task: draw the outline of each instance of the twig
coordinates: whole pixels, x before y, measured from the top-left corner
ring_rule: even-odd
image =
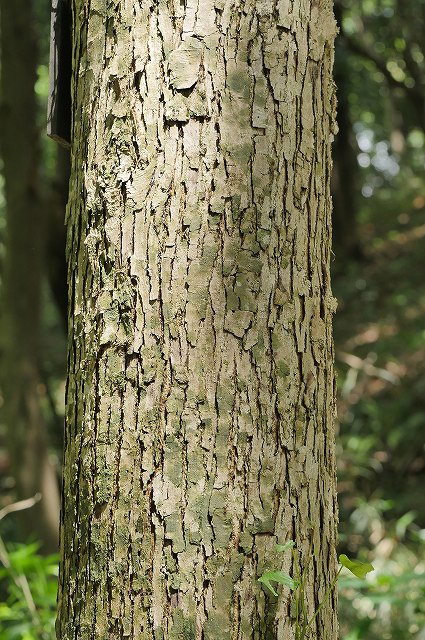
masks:
[[[12,512],[23,510],[30,508],[40,501],[42,497],[40,493],[36,493],[33,497],[10,504],[0,510],[0,521],[7,515]]]
[[[352,369],[357,370],[363,370],[367,375],[380,378],[395,385],[399,384],[400,380],[398,376],[388,371],[388,370],[376,367],[367,359],[362,359],[352,354],[342,352],[338,352],[337,357]]]
[[[17,586],[23,593],[25,601],[33,619],[34,624],[39,625],[40,621],[27,579],[24,574],[15,574],[11,564],[10,558],[5,545],[1,536],[0,537],[0,561],[9,572],[13,580]],[[40,493],[36,493],[33,497],[10,504],[0,510],[0,520],[10,513],[30,508],[40,501],[41,497],[42,497]]]

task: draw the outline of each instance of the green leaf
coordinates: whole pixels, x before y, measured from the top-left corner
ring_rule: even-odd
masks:
[[[289,540],[283,545],[276,544],[276,551],[281,552],[283,552],[291,548],[295,547],[295,543],[293,540]]]
[[[11,608],[6,604],[0,604],[0,620],[8,620],[13,619],[13,609]]]
[[[271,582],[275,582],[283,585],[290,588],[291,590],[295,590],[299,583],[296,581],[287,574],[286,574],[281,571],[270,571],[262,574],[262,576],[257,580],[265,585],[264,586],[276,596],[278,595],[274,588],[272,587]]]
[[[364,563],[358,560],[351,560],[344,554],[339,555],[339,562],[353,574],[359,578],[364,579],[366,575],[370,572],[374,570],[373,564],[368,563]]]

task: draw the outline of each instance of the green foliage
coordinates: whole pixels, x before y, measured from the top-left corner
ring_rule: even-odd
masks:
[[[276,592],[270,582],[275,582],[283,585],[287,587],[292,590],[296,589],[299,583],[287,574],[279,570],[274,570],[272,571],[264,572],[258,581],[264,584],[264,585],[273,595],[278,596],[278,593]]]
[[[420,565],[406,571],[409,560],[405,556],[400,565],[389,562],[383,568],[376,572],[374,579],[368,582],[366,591],[364,580],[354,580],[350,581],[342,579],[339,586],[341,636],[342,640],[354,640],[366,638],[370,640],[384,640],[416,638],[422,640],[425,627],[425,574],[424,567]]]
[[[359,548],[374,548],[377,570],[368,584],[367,594],[360,581],[340,582],[341,636],[344,640],[425,637],[423,576],[425,569],[423,490],[425,464],[423,438],[425,419],[425,336],[423,320],[425,313],[424,257],[425,203],[425,121],[416,96],[425,96],[423,79],[425,0],[336,0],[335,5],[340,14],[342,27],[336,53],[336,69],[347,70],[344,84],[339,87],[339,104],[348,104],[363,196],[358,199],[358,231],[365,260],[347,263],[340,247],[336,246],[334,291],[339,303],[335,326],[339,397],[339,426],[338,443],[341,544],[348,554],[356,554]]]
[[[25,545],[21,544],[11,546],[7,553],[9,567],[0,566],[0,640],[55,640],[54,626],[56,607],[57,577],[58,556],[43,557],[38,552],[39,545],[34,543]]]
[[[339,555],[339,561],[342,566],[346,568],[354,575],[359,578],[364,579],[368,573],[374,570],[374,567],[369,563],[365,563],[358,560],[351,560],[344,554]]]
[[[295,542],[290,540],[283,545],[276,545],[276,552],[283,552],[291,549],[294,568],[296,579],[281,571],[276,569],[265,572],[258,578],[258,582],[262,583],[276,598],[278,594],[271,584],[273,582],[277,583],[289,588],[293,592],[291,598],[291,609],[295,614],[295,640],[306,640],[313,623],[335,588],[342,570],[345,566],[354,576],[363,580],[369,572],[373,571],[374,567],[369,563],[365,563],[358,560],[351,560],[344,553],[339,556],[340,566],[333,580],[327,588],[324,596],[320,602],[311,618],[308,618],[305,596],[305,583],[309,566],[312,556],[310,553],[303,569],[301,566],[300,557],[295,547]]]

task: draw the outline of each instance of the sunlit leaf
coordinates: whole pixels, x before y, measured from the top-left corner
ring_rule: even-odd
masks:
[[[369,563],[365,563],[358,560],[351,560],[344,554],[339,555],[339,561],[341,565],[348,569],[352,574],[359,578],[364,579],[366,575],[370,572],[374,570],[373,565]]]
[[[296,581],[287,574],[281,571],[270,571],[265,573],[257,580],[265,585],[264,586],[276,596],[278,595],[277,593],[271,584],[271,582],[275,582],[283,585],[293,590],[298,586],[298,582]]]

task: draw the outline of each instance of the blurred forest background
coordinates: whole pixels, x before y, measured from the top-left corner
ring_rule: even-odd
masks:
[[[425,0],[336,0],[335,10],[341,33],[336,44],[335,79],[338,89],[338,135],[334,145],[334,234],[333,285],[339,306],[334,325],[338,389],[338,442],[340,522],[340,551],[374,562],[376,570],[367,581],[343,579],[340,588],[341,640],[425,639],[425,123]],[[40,640],[53,638],[57,563],[57,533],[60,493],[66,359],[66,292],[64,223],[70,153],[46,137],[50,11],[50,0],[0,0],[0,288],[0,640]]]

